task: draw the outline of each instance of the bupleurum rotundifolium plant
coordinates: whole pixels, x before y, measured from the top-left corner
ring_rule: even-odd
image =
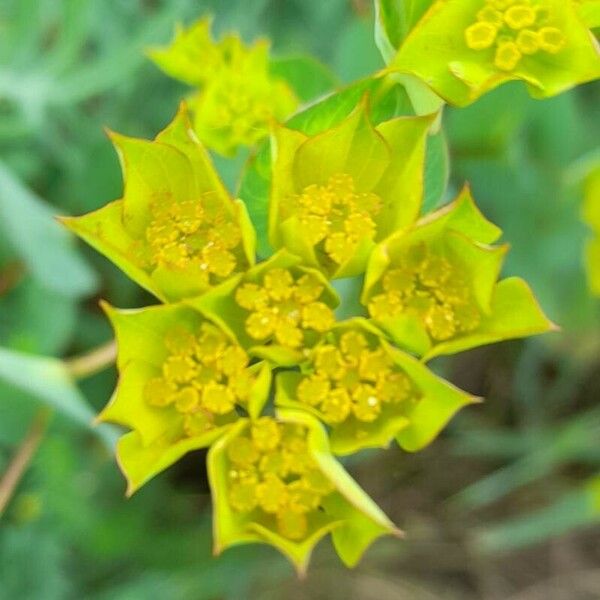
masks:
[[[167,73],[198,88],[190,98],[191,118],[184,102],[172,123],[151,142],[112,134],[126,181],[123,198],[85,216],[64,219],[64,223],[163,303],[149,308],[121,310],[104,305],[117,337],[119,384],[99,418],[128,428],[117,444],[117,458],[131,494],[193,449],[208,448],[207,467],[212,496],[215,553],[241,543],[267,543],[279,549],[303,573],[316,543],[329,534],[342,561],[352,567],[376,538],[400,532],[336,459],[369,448],[385,448],[393,442],[412,453],[430,444],[458,410],[479,400],[431,372],[427,360],[495,342],[554,330],[523,279],[499,279],[508,246],[495,244],[503,232],[480,213],[467,186],[449,204],[423,215],[428,138],[439,125],[439,114],[397,116],[376,92],[348,105],[347,96],[323,119],[328,100],[307,108],[287,125],[278,124],[296,108],[291,91],[271,75],[265,41],[246,48],[235,34],[213,42],[208,18],[187,30],[180,30],[170,48],[152,51],[152,57]],[[520,78],[544,96],[597,75],[596,48],[571,2],[490,0],[434,1],[410,32],[390,68],[419,76],[441,96],[462,105],[507,79]],[[252,196],[233,199],[215,171],[205,145],[225,155],[261,140],[268,132],[268,172],[261,172],[260,208]],[[372,80],[388,91],[398,84],[394,75],[379,74]],[[354,296],[336,283],[349,278],[361,288]],[[257,229],[270,253],[256,256]]]

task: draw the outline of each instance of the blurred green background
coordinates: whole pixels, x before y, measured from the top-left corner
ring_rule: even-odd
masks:
[[[520,85],[507,85],[467,109],[446,111],[445,124],[451,169],[448,196],[468,179],[485,214],[503,228],[512,248],[505,271],[528,278],[549,316],[563,327],[562,332],[531,340],[499,344],[438,361],[434,366],[459,386],[486,398],[486,403],[463,411],[435,444],[415,456],[396,449],[359,455],[350,466],[360,483],[407,534],[405,541],[380,540],[353,572],[344,571],[327,542],[318,546],[307,581],[299,582],[286,562],[269,548],[251,546],[230,550],[217,560],[211,557],[210,502],[201,453],[193,454],[143,488],[132,500],[124,500],[124,483],[106,445],[109,431],[93,432],[90,417],[108,400],[117,376],[112,368],[81,381],[81,393],[60,375],[53,360],[15,361],[15,351],[48,357],[67,357],[83,353],[111,339],[110,327],[97,305],[101,297],[122,308],[154,303],[102,257],[72,240],[52,219],[53,214],[82,214],[118,197],[123,188],[117,159],[102,126],[130,135],[152,137],[169,121],[186,89],[163,76],[144,55],[144,47],[169,42],[176,21],[190,22],[208,11],[216,15],[215,30],[237,29],[248,41],[261,34],[272,37],[275,55],[312,53],[330,67],[342,83],[368,75],[383,65],[373,40],[371,2],[357,0],[0,0],[0,478],[39,412],[40,400],[64,408],[55,413],[33,460],[0,520],[0,600],[93,600],[334,599],[584,600],[600,598],[600,494],[595,476],[600,468],[600,303],[588,294],[581,259],[587,231],[580,219],[582,181],[600,148],[600,84],[591,84],[549,101],[531,101]],[[243,155],[234,162],[216,161],[226,181],[233,188]]]

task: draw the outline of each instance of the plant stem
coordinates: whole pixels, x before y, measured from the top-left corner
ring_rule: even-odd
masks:
[[[115,341],[111,340],[89,352],[82,355],[67,359],[64,361],[68,371],[76,379],[81,379],[97,373],[113,363],[116,358],[117,350]]]
[[[0,481],[0,515],[1,517],[17,487],[42,440],[50,417],[51,411],[45,408],[39,410],[36,414],[31,424],[30,429],[18,448]]]

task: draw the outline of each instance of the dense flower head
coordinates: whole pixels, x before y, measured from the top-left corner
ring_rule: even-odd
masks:
[[[561,51],[567,41],[560,28],[551,6],[547,2],[528,0],[486,0],[484,6],[477,12],[476,21],[465,30],[465,40],[468,47],[478,51],[493,49],[493,60],[496,67],[503,71],[513,71],[524,56],[532,56],[540,52],[555,54]]]
[[[407,313],[415,316],[421,321],[429,336],[436,341],[444,341],[459,335],[471,332],[477,329],[481,321],[481,311],[475,299],[468,276],[447,252],[443,246],[421,242],[405,249],[400,257],[384,273],[374,295],[368,303],[368,309],[371,316],[377,320],[388,317],[395,317]]]
[[[241,228],[234,220],[234,216],[216,201],[215,194],[207,193],[194,200],[179,202],[171,200],[154,202],[150,205],[151,220],[146,228],[144,238],[133,243],[132,252],[142,263],[150,274],[158,267],[193,275],[201,286],[206,288],[218,283],[248,264],[243,248]]]
[[[273,417],[262,417],[250,424],[249,431],[231,440],[227,448],[228,469],[227,476],[229,489],[227,494],[228,502],[234,511],[247,514],[256,511],[253,518],[278,532],[281,536],[293,540],[300,540],[306,537],[309,530],[309,523],[319,513],[322,500],[334,490],[334,486],[322,473],[308,452],[306,428],[300,425],[279,423]]]
[[[296,397],[302,404],[317,408],[324,422],[334,427],[343,424],[359,438],[368,433],[361,428],[363,424],[404,414],[411,405],[419,400],[420,393],[404,370],[394,363],[393,359],[377,337],[357,327],[342,331],[328,337],[326,342],[314,349],[309,366],[304,368],[311,371],[303,376],[296,390]]]
[[[374,192],[357,192],[352,176],[342,173],[332,174],[324,185],[314,184],[307,185],[296,197],[296,208],[303,233],[312,245],[318,247],[318,252],[337,265],[341,264],[356,252],[358,245],[366,240],[373,240],[376,234],[377,225],[374,219],[382,209],[382,201]]]
[[[164,343],[168,353],[162,365],[160,375],[149,379],[144,388],[144,397],[148,405],[177,413],[183,417],[183,431],[190,437],[202,434],[237,417],[236,406],[246,405],[255,378],[249,370],[249,357],[239,344],[233,342],[219,329],[211,323],[204,322],[195,331],[179,326],[165,332]]]
[[[289,269],[275,267],[265,272],[255,283],[243,283],[235,290],[235,302],[248,314],[244,322],[245,329],[248,335],[259,344],[274,340],[282,346],[296,349],[304,345],[306,330],[321,333],[329,330],[335,320],[332,309],[322,300],[324,286],[314,273],[294,273]]]

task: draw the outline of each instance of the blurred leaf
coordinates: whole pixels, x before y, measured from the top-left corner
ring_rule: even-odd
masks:
[[[54,219],[52,210],[29,190],[5,167],[0,162],[0,226],[16,251],[27,264],[33,275],[43,286],[67,296],[78,297],[87,295],[94,291],[97,283],[95,274],[83,260],[74,247],[74,242]]]
[[[282,78],[289,84],[302,102],[308,102],[329,92],[338,85],[338,80],[332,71],[312,56],[301,56],[277,57],[272,59],[270,65],[272,74]]]
[[[59,360],[15,352],[0,348],[0,379],[20,390],[35,397],[40,401],[81,426],[88,428],[92,427],[95,414],[73,382],[64,363]],[[116,431],[112,427],[100,426],[92,429],[108,446],[112,448],[116,439]]]

